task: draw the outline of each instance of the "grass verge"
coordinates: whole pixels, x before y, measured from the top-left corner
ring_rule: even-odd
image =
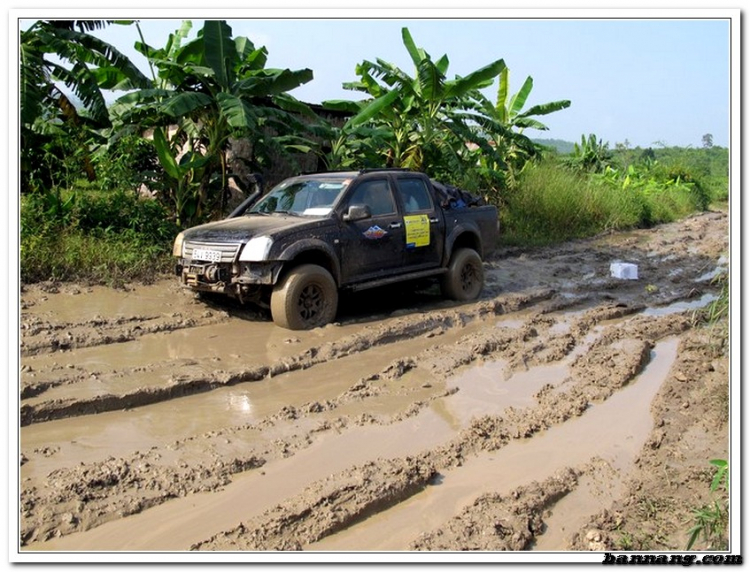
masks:
[[[116,286],[132,281],[148,283],[172,270],[171,245],[159,244],[149,244],[137,236],[102,233],[98,236],[77,230],[65,230],[54,236],[36,235],[21,239],[21,280],[23,284],[49,280],[58,281],[71,281]]]
[[[639,181],[615,179],[611,177],[595,176],[563,168],[551,162],[542,162],[525,169],[516,189],[507,192],[500,210],[503,244],[518,246],[530,246],[545,245],[572,239],[593,236],[599,233],[645,227],[677,220],[704,208],[703,197],[688,184],[667,180],[660,182],[651,179]]]

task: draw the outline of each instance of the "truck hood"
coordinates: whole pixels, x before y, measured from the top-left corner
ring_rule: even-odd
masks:
[[[184,231],[184,239],[193,241],[206,242],[222,242],[245,243],[255,236],[271,236],[280,231],[317,224],[322,220],[318,217],[312,218],[289,215],[260,215],[255,214],[239,216],[193,227]]]

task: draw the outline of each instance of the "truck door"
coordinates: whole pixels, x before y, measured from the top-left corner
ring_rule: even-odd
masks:
[[[361,220],[351,221],[342,221],[341,246],[341,257],[343,281],[350,282],[374,278],[380,275],[391,275],[402,269],[405,244],[405,235],[404,222],[400,216],[392,189],[387,178],[372,178],[361,181],[351,190],[349,198],[345,201],[344,212],[352,205],[367,205],[372,216]]]
[[[444,247],[445,223],[442,210],[436,202],[432,191],[422,177],[411,177],[402,175],[396,178],[396,187],[403,214],[405,247],[404,264],[410,271],[430,268],[440,266]]]

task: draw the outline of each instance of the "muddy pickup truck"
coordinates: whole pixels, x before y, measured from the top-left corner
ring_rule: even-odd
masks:
[[[250,197],[224,220],[200,225],[179,233],[172,252],[178,258],[176,272],[184,286],[194,291],[218,293],[271,309],[272,320],[278,325],[292,330],[311,329],[335,320],[340,290],[362,290],[399,282],[432,278],[439,280],[443,295],[461,302],[477,298],[484,287],[483,259],[494,250],[499,235],[497,209],[430,179],[425,174],[398,169],[377,169],[302,175],[285,180],[261,197]]]

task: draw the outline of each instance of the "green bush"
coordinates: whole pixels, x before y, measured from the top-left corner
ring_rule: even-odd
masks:
[[[64,228],[81,230],[85,233],[94,231],[125,232],[129,231],[141,235],[144,240],[155,241],[171,240],[179,231],[163,206],[153,199],[140,198],[132,192],[118,191],[107,192],[89,188],[80,184],[71,191],[60,191],[36,192],[23,195],[21,199],[21,233],[38,233],[50,228],[60,229]]]
[[[618,192],[590,176],[563,168],[552,162],[544,162],[526,169],[519,180],[517,189],[507,194],[501,209],[501,220],[505,241],[512,244],[544,244],[592,235],[602,231],[635,227],[643,220],[646,207],[642,198],[634,193]]]
[[[644,192],[651,206],[652,220],[652,224],[658,224],[675,221],[697,211],[706,210],[702,207],[703,201],[690,186],[684,185],[666,185],[658,189],[647,194]]]
[[[663,184],[670,180],[676,183],[692,185],[692,191],[695,195],[701,209],[707,209],[711,203],[727,201],[729,191],[729,149],[720,147],[698,148],[667,147],[652,149],[635,149],[619,148],[614,155],[614,162],[623,172],[633,165],[639,172],[648,172],[649,176]]]
[[[133,280],[148,282],[172,269],[171,250],[166,244],[147,244],[137,236],[106,233],[97,236],[76,230],[65,230],[54,234],[21,236],[21,282],[28,283],[50,280],[61,281],[76,281],[114,285]]]
[[[108,144],[99,148],[92,158],[97,174],[97,182],[101,189],[111,191],[123,189],[137,191],[142,184],[154,189],[157,185],[158,175],[162,170],[158,160],[156,150],[151,142],[145,139],[138,133],[130,133],[110,140]]]
[[[20,212],[20,254],[21,280],[26,283],[48,280],[81,281],[112,284],[128,280],[149,280],[171,268],[171,244],[178,231],[160,204],[152,199],[140,199],[133,194],[120,191],[106,192],[80,187],[73,191],[55,192],[35,192],[22,196]]]
[[[707,210],[713,198],[705,176],[701,174],[700,170],[687,166],[679,162],[670,164],[656,164],[652,169],[652,174],[656,180],[660,181],[665,185],[672,185],[680,187],[691,195],[691,200],[696,206],[698,210]]]
[[[655,169],[629,167],[624,173],[610,167],[597,175],[567,168],[551,159],[537,164],[529,164],[519,178],[517,188],[505,193],[499,205],[505,244],[546,244],[594,235],[603,232],[645,227],[673,221],[709,207],[711,197],[705,186],[684,170],[675,167]]]
[[[132,232],[141,236],[147,240],[160,241],[173,239],[178,230],[175,224],[168,219],[168,213],[162,205],[153,199],[137,198],[134,194],[121,191],[99,192],[86,193],[84,200],[78,200],[73,215],[75,226],[85,232],[97,229],[118,232]]]

